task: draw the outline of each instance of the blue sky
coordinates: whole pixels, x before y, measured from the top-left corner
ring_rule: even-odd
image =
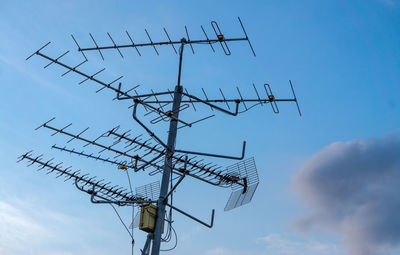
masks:
[[[16,163],[16,157],[30,149],[96,175],[103,176],[124,184],[125,178],[112,166],[86,160],[51,150],[50,145],[65,143],[66,139],[60,136],[51,137],[47,130],[32,130],[50,117],[56,117],[55,124],[61,126],[73,122],[71,129],[76,131],[91,126],[89,134],[93,137],[117,125],[141,133],[145,132],[132,120],[128,102],[114,102],[111,92],[93,93],[99,88],[91,83],[79,86],[80,77],[73,75],[60,78],[64,70],[55,66],[42,70],[47,63],[37,56],[26,62],[26,57],[47,42],[52,41],[44,51],[53,57],[71,49],[64,61],[75,64],[81,59],[70,36],[71,32],[82,45],[92,45],[88,33],[92,33],[99,42],[109,43],[106,32],[110,32],[117,42],[128,42],[124,30],[129,31],[137,42],[147,40],[144,28],[148,29],[154,40],[165,40],[162,27],[166,27],[171,37],[178,39],[184,36],[184,25],[188,25],[192,38],[203,37],[200,25],[206,26],[211,35],[209,21],[216,20],[226,35],[242,35],[237,16],[242,18],[257,54],[255,59],[245,43],[231,43],[232,56],[226,57],[219,48],[215,54],[206,46],[196,46],[194,56],[186,48],[182,82],[191,93],[201,95],[202,86],[211,95],[217,95],[219,86],[229,95],[234,95],[236,85],[247,95],[251,95],[253,82],[261,89],[263,83],[269,83],[277,97],[291,97],[288,79],[293,81],[303,114],[300,118],[294,104],[280,104],[280,115],[274,115],[269,106],[259,107],[235,118],[221,114],[190,129],[182,129],[177,142],[179,148],[238,155],[243,139],[248,142],[247,155],[255,157],[261,181],[252,203],[229,212],[222,211],[230,191],[218,189],[187,179],[176,192],[176,204],[203,219],[207,219],[212,208],[217,209],[215,227],[209,230],[176,214],[175,226],[180,240],[174,254],[291,254],[351,254],[339,231],[319,229],[300,233],[293,226],[294,219],[308,210],[292,188],[293,176],[299,173],[310,157],[334,142],[378,138],[399,133],[400,117],[400,28],[400,2],[392,0],[344,1],[180,1],[67,1],[56,3],[52,1],[4,1],[0,4],[0,75],[3,91],[0,96],[0,158],[3,162],[0,174],[0,254],[111,254],[117,250],[122,254],[130,254],[129,237],[108,206],[92,205],[86,195],[79,192],[71,185]],[[94,52],[88,54],[89,62],[83,70],[91,74],[106,66],[106,71],[99,77],[107,81],[123,75],[127,87],[139,84],[141,92],[171,88],[175,85],[178,59],[170,48],[160,47],[159,57],[150,49],[144,49],[140,58],[133,49],[124,50],[125,59],[121,59],[116,51],[105,52],[105,62]],[[142,173],[132,179],[136,187],[151,180]],[[145,235],[136,230],[136,252],[142,247]],[[125,209],[120,211],[128,222],[130,211]],[[163,134],[164,126],[157,126],[156,131]],[[225,166],[233,162],[219,161]],[[395,245],[388,250],[395,253]],[[204,108],[201,117],[209,111]]]

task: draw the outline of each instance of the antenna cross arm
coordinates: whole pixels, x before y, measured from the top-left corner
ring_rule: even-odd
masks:
[[[158,201],[140,200],[132,200],[134,201],[127,200],[115,201],[109,200],[97,194],[92,193],[91,196],[91,202],[97,204],[116,204],[120,206],[124,206],[130,204],[142,204],[155,203]],[[100,198],[104,200],[95,200],[95,196]]]
[[[167,148],[166,144],[159,138],[143,123],[138,119],[136,115],[137,107],[139,100],[136,99],[134,105],[132,115],[133,119],[141,125],[139,126],[142,126],[150,136],[154,139],[161,145],[165,148]]]
[[[243,142],[242,153],[240,157],[239,157],[223,155],[207,153],[199,152],[187,151],[183,150],[175,149],[175,152],[182,153],[184,153],[198,155],[212,157],[222,158],[238,160],[243,160],[243,159],[245,155],[246,141]]]
[[[109,46],[105,46],[86,48],[81,48],[77,50],[81,52],[95,50],[104,50],[113,49],[126,48],[135,47],[133,48],[140,47],[152,46],[173,45],[181,45],[182,43],[187,44],[205,44],[221,42],[238,41],[248,41],[248,37],[241,37],[239,38],[231,38],[215,39],[193,40],[185,40],[183,43],[182,40],[176,41],[151,42],[149,43],[131,44],[115,45]]]
[[[195,96],[188,94],[184,92],[180,92],[184,95],[188,97],[198,101],[207,105],[220,111],[229,115],[236,116],[238,115],[238,111],[240,102],[240,100],[235,100],[236,106],[235,112],[231,112],[220,107],[210,103]]]
[[[164,199],[164,203],[165,201],[166,203],[168,198],[181,182],[182,182],[186,175],[184,174],[182,174],[180,178],[176,183],[170,190]],[[186,171],[187,167],[188,157],[186,154],[185,159],[184,168],[182,170]]]
[[[144,98],[142,97],[148,98],[154,96],[163,95],[172,94],[175,92],[171,91],[165,91],[167,92],[152,93],[146,94],[142,94],[134,96],[129,95],[124,97],[121,97],[122,94],[119,92],[117,92],[117,97],[115,97],[119,100],[133,99]],[[118,90],[121,91],[121,84],[119,84],[119,86]],[[135,89],[137,87],[136,85]],[[127,94],[126,92],[125,95]]]
[[[174,186],[173,186],[164,199],[165,203],[166,202],[168,198],[177,187],[183,180],[184,179],[186,175],[184,174],[183,174]]]
[[[80,71],[76,68],[88,61],[87,59],[81,63],[74,67],[72,67],[59,61],[60,57],[59,57],[55,59],[46,55],[42,53],[39,50],[29,57],[27,59],[34,55],[37,55],[41,57],[50,61],[50,64],[54,63],[68,70],[67,72],[62,75],[63,76],[68,73],[72,71],[72,72],[84,77],[86,78],[78,84],[81,84],[88,80],[90,80],[102,86],[101,90],[96,91],[98,92],[105,88],[111,89],[112,90],[117,93],[118,98],[122,95],[127,97],[128,98],[132,97],[128,94],[129,93],[120,90],[120,86],[118,89],[110,85],[122,78],[124,77],[122,76],[109,83],[106,83],[94,77],[96,76],[96,75],[105,70],[105,68],[102,69],[96,73],[92,75],[89,75]],[[49,66],[49,64],[46,66],[45,67]]]
[[[108,204],[116,204],[120,206],[126,205],[129,204],[151,203],[157,201],[143,200],[111,200],[100,195],[95,190],[95,185],[93,185],[93,188],[89,190],[87,190],[82,187],[80,187],[78,183],[79,181],[76,179],[74,183],[75,183],[76,188],[81,191],[89,194],[90,196],[91,194],[91,201],[92,203],[101,204],[99,203]],[[103,200],[95,200],[95,197],[102,199]]]
[[[189,123],[187,123],[179,119],[174,117],[173,114],[175,111],[179,111],[179,109],[174,109],[168,113],[162,111],[156,108],[151,105],[148,104],[143,101],[139,101],[137,102],[143,105],[143,106],[151,108],[153,111],[165,116],[165,117],[170,118],[179,122],[187,126],[191,127],[191,124]],[[162,120],[164,117],[161,116]]]
[[[167,203],[166,205],[180,213],[201,224],[209,228],[212,228],[214,223],[214,218],[215,212],[214,208],[212,211],[211,218],[211,223],[209,224],[202,221],[187,213]]]

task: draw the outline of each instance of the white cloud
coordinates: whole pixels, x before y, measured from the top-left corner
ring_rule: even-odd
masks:
[[[51,222],[55,220],[66,222],[68,218],[59,214],[42,210],[37,211],[31,206],[27,204],[24,206],[0,201],[0,224],[1,228],[0,233],[0,253],[9,255],[16,254],[21,254],[29,250],[34,251],[37,245],[45,242],[45,240],[51,239],[54,233],[52,232],[50,224],[42,224],[44,220]]]
[[[112,248],[108,249],[98,250],[101,248],[93,246],[94,239],[99,240],[103,242],[108,239],[111,244],[114,240],[101,229],[97,229],[92,234],[85,231],[80,231],[80,229],[88,229],[88,223],[81,219],[70,216],[56,211],[52,211],[29,201],[22,201],[16,200],[11,202],[7,201],[0,201],[0,254],[9,255],[34,255],[38,254],[45,255],[67,255],[79,253],[80,254],[108,254]]]
[[[225,249],[221,247],[218,247],[214,248],[206,252],[206,255],[222,255],[227,254]]]
[[[294,240],[287,238],[283,237],[278,234],[271,234],[264,237],[258,238],[254,247],[251,251],[249,250],[232,250],[231,248],[221,247],[216,247],[207,251],[204,255],[342,255],[343,251],[337,245],[329,243],[324,243],[313,240]]]
[[[335,255],[342,254],[339,248],[335,244],[324,243],[313,240],[297,241],[286,239],[281,236],[277,234],[272,234],[258,239],[266,244],[266,245],[264,254],[285,255]]]
[[[257,255],[266,254],[264,253],[263,253],[252,251],[237,250],[233,250],[229,248],[223,247],[216,247],[206,251],[204,255]]]
[[[185,241],[193,239],[196,235],[205,230],[199,226],[196,226],[191,229],[187,231],[186,231],[180,235],[179,239],[181,240],[179,241]]]
[[[49,233],[47,230],[38,224],[28,215],[24,212],[13,206],[7,203],[0,201],[0,224],[1,228],[0,235],[0,254],[9,254],[14,252],[24,246],[25,240],[29,240],[29,242],[36,242],[44,238],[48,237]]]

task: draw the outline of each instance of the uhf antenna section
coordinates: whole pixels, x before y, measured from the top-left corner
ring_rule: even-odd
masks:
[[[72,124],[69,124],[61,128],[56,127],[49,123],[55,119],[52,118],[35,129],[44,128],[53,131],[52,136],[57,134],[65,136],[68,138],[67,144],[74,140],[83,142],[82,150],[65,146],[53,145],[51,148],[61,151],[99,161],[115,165],[120,169],[131,169],[136,172],[149,169],[149,175],[153,175],[162,172],[163,167],[165,150],[162,146],[154,144],[142,135],[132,136],[129,131],[119,133],[119,126],[112,129],[93,139],[88,138],[82,134],[89,128],[87,128],[76,134],[67,130]],[[243,178],[239,178],[220,166],[194,156],[186,159],[184,154],[175,153],[172,157],[173,172],[180,176],[188,176],[215,186],[228,187],[233,183],[237,183],[241,186],[244,186]],[[234,159],[243,159],[245,146],[243,147],[242,156],[238,157],[213,154],[208,154],[212,156],[228,157]],[[110,144],[101,143],[103,138],[114,137],[113,142]],[[97,153],[93,153],[84,151],[85,147],[97,148]],[[106,151],[111,153],[115,156],[106,158],[100,154]],[[121,144],[122,150],[116,147]],[[202,153],[190,152],[197,154]]]
[[[33,157],[32,150],[18,157],[18,162],[25,160],[29,162],[28,166],[35,165],[38,167],[38,170],[46,170],[48,174],[54,173],[56,176],[56,178],[63,177],[65,181],[71,180],[83,191],[89,194],[93,195],[97,195],[109,200],[133,201],[137,201],[140,203],[148,203],[152,200],[146,198],[145,196],[132,196],[126,189],[121,187],[117,185],[113,186],[108,182],[103,179],[97,180],[95,176],[93,177],[87,174],[82,174],[80,170],[72,170],[71,167],[63,167],[63,162],[57,163],[53,162],[54,158],[46,161],[41,157],[44,155],[34,156]]]
[[[238,185],[235,183],[231,185],[232,192],[224,210],[228,211],[243,205],[250,203],[259,183],[259,179],[255,162],[254,157],[241,161],[231,166],[227,167],[228,175],[234,176],[240,178],[244,180],[245,185]]]

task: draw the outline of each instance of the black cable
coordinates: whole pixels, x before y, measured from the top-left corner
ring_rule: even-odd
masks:
[[[114,210],[120,221],[123,225],[127,231],[128,233],[131,237],[133,240],[133,237],[130,232],[126,225],[123,221],[118,212],[114,206],[114,205],[110,203],[110,205]]]
[[[176,248],[178,243],[177,235],[175,230],[172,226],[172,225],[171,223],[171,228],[173,231],[175,238],[175,244],[172,248],[166,249],[160,249],[160,251],[170,251]]]
[[[240,114],[248,111],[254,107],[258,105],[262,104],[262,102],[258,102],[260,103],[257,103],[251,106],[247,109],[243,111],[238,112],[238,114]]]
[[[131,254],[133,255],[134,253],[134,247],[135,241],[133,235],[134,237],[134,226],[133,228],[134,220],[134,205],[132,205],[132,222],[131,220],[132,224],[131,237]],[[129,174],[128,169],[124,170],[126,171],[127,176],[132,197],[133,197],[133,191],[130,178]]]

